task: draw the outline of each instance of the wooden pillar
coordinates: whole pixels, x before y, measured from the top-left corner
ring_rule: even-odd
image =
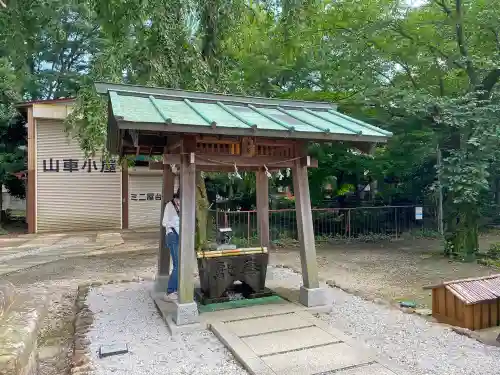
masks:
[[[318,272],[316,254],[315,242],[309,189],[308,178],[307,155],[305,145],[302,145],[298,150],[301,158],[294,162],[293,173],[293,183],[295,199],[298,237],[299,241],[303,283],[305,288],[310,289],[319,288]],[[312,306],[309,302],[307,305]]]
[[[179,283],[178,289],[179,299],[179,304],[191,304],[194,300],[194,282],[193,271],[195,267],[195,228],[196,196],[196,171],[194,158],[196,149],[196,138],[185,136],[183,140],[180,170],[180,197],[181,201],[180,228],[179,265],[178,273]]]
[[[166,204],[173,198],[175,177],[169,164],[163,164],[162,187],[162,193],[160,221],[160,233],[158,259],[158,267],[156,280],[156,291],[158,292],[167,293],[168,279],[170,271],[170,249],[167,248],[165,242],[166,230],[162,224],[163,216]]]
[[[27,121],[28,129],[28,170],[27,177],[26,212],[28,228],[28,233],[36,233],[36,209],[37,205],[36,198],[36,175],[37,171],[36,146],[36,136],[35,123],[33,115],[33,107],[28,107],[28,117]]]
[[[268,178],[263,170],[256,171],[256,199],[257,213],[258,227],[260,242],[260,246],[265,247],[269,247],[270,240],[269,233],[269,183]]]
[[[122,229],[128,229],[129,223],[129,182],[128,165],[128,161],[125,156],[121,161],[121,183],[122,205]]]

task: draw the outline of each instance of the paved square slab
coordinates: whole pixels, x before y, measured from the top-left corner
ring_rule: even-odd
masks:
[[[380,365],[376,363],[367,365],[363,365],[358,367],[332,372],[331,375],[396,375],[395,373]],[[328,372],[322,375],[330,375]]]
[[[344,343],[338,343],[329,345],[301,350],[300,352],[291,352],[263,357],[261,359],[278,375],[311,375],[336,370],[342,369],[346,367],[367,364],[371,362],[370,358],[365,357],[360,352]],[[380,375],[374,371],[373,375]]]
[[[376,359],[376,355],[362,345],[338,330],[333,328],[303,309],[296,306],[283,304],[266,307],[260,306],[232,310],[221,315],[217,312],[219,320],[213,316],[207,322],[215,334],[242,364],[251,375],[401,375],[407,373],[399,369],[394,369],[392,365]]]
[[[288,303],[281,304],[260,305],[241,308],[202,313],[201,315],[201,319],[208,322],[212,321],[225,322],[237,321],[259,317],[279,315],[304,310],[304,307],[303,307]]]
[[[273,332],[293,329],[314,326],[310,322],[306,321],[294,313],[289,313],[287,314],[279,315],[249,319],[250,320],[235,321],[226,323],[227,328],[231,330],[235,334],[240,337],[259,335],[265,333],[269,333]]]
[[[339,340],[317,327],[310,327],[278,332],[243,338],[242,341],[247,345],[259,356],[267,355],[316,346],[328,344],[339,341]]]

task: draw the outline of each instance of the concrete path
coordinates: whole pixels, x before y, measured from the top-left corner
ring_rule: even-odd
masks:
[[[118,252],[129,252],[157,246],[157,236],[153,234],[144,236],[122,232],[92,232],[34,235],[29,235],[10,238],[0,238],[0,276],[6,274],[43,264],[52,262],[67,258],[106,254]]]
[[[258,306],[205,314],[202,319],[207,320],[211,329],[250,373],[254,375],[370,375],[401,375],[402,371],[395,372],[366,349],[342,333],[316,318],[300,306],[293,304],[283,304],[281,305]]]

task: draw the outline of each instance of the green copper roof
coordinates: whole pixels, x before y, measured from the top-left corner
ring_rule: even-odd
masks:
[[[338,140],[369,142],[385,142],[392,133],[337,112],[335,106],[329,103],[274,99],[225,95],[197,92],[101,83],[95,83],[98,93],[107,94],[109,98],[110,117],[112,116],[120,129],[130,129],[179,133],[192,133],[238,135],[248,135],[283,138],[298,138],[321,141]]]

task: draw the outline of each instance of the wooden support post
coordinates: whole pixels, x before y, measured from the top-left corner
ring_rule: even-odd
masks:
[[[256,199],[257,213],[258,227],[260,242],[260,246],[269,247],[270,240],[269,233],[269,185],[268,178],[263,170],[256,171]]]
[[[36,181],[37,164],[36,153],[36,140],[35,121],[33,115],[33,109],[31,106],[28,110],[28,131],[27,129],[28,137],[28,166],[27,181],[26,208],[26,212],[28,229],[28,233],[36,233],[37,229],[36,227],[37,223],[37,215],[36,188],[37,190]]]
[[[297,160],[293,169],[293,183],[295,199],[298,237],[299,241],[303,281],[305,288],[319,288],[316,254],[314,234],[308,180],[307,167],[302,165],[301,160]]]
[[[179,270],[178,268],[179,286],[179,304],[186,304],[193,303],[194,299],[194,286],[193,271],[195,267],[195,224],[196,202],[196,171],[193,157],[196,150],[196,138],[186,136],[183,140],[180,170],[181,209],[180,222]]]
[[[175,177],[169,164],[163,164],[162,187],[162,193],[160,223],[160,234],[158,258],[158,267],[155,291],[165,293],[167,292],[168,281],[170,270],[170,249],[167,248],[165,243],[166,231],[162,224],[163,216],[166,204],[173,198]]]
[[[296,203],[296,208],[297,228],[300,247],[301,264],[303,281],[303,286],[300,291],[300,302],[304,305],[311,307],[325,305],[325,295],[323,290],[319,288],[318,272],[312,214],[309,189],[307,165],[308,162],[306,145],[301,145],[298,149],[298,153],[301,158],[295,161],[293,172],[293,184]]]
[[[129,180],[128,165],[128,161],[126,157],[121,160],[121,185],[122,191],[121,189],[122,199],[122,229],[129,229]]]

